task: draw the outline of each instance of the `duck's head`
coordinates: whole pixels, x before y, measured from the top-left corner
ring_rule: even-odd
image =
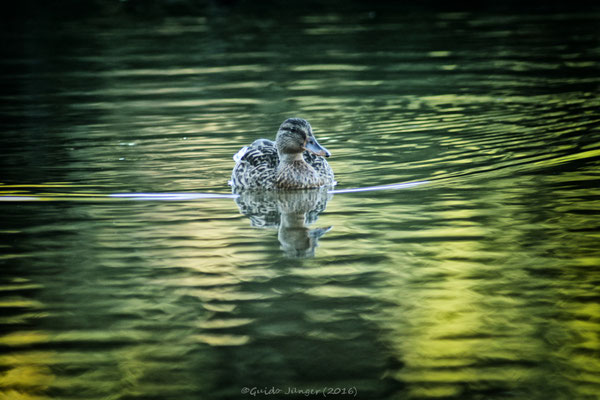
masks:
[[[331,155],[328,150],[319,144],[313,134],[311,126],[306,120],[299,118],[289,118],[283,122],[278,131],[276,141],[277,150],[280,155],[300,155],[303,151],[307,150],[317,155],[327,157]]]

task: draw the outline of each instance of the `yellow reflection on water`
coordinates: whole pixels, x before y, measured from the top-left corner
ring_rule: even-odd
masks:
[[[18,346],[23,346],[32,344],[45,342],[48,341],[48,335],[44,333],[40,332],[32,331],[28,331],[24,332],[17,332],[6,335],[0,337],[0,345],[11,346],[11,347]]]
[[[2,355],[0,357],[0,368],[4,369],[0,376],[0,399],[5,400],[38,400],[49,399],[43,393],[54,383],[55,377],[48,366],[52,364],[54,359],[54,353],[48,352],[21,352]]]
[[[239,335],[217,334],[212,335],[208,334],[200,334],[192,336],[193,340],[213,346],[239,346],[247,344],[250,340],[250,337],[246,335]]]

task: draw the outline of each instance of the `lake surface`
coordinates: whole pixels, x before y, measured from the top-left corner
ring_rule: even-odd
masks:
[[[4,28],[1,87],[0,266],[0,397],[19,399],[184,399],[307,398],[301,391],[313,390],[312,398],[409,399],[596,399],[600,398],[600,73],[599,9],[549,13],[493,11],[442,13],[429,10],[315,10],[261,18],[225,6],[198,17],[171,17],[21,18]],[[233,197],[228,185],[235,152],[259,137],[273,138],[283,119],[294,116],[308,119],[320,143],[329,149],[339,192],[314,191]],[[382,190],[346,190],[390,184]]]

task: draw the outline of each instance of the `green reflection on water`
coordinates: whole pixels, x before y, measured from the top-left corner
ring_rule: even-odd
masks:
[[[60,23],[55,29],[18,25],[8,42],[4,88],[0,199],[4,211],[0,246],[2,327],[0,387],[5,398],[238,398],[242,386],[357,387],[360,398],[594,398],[599,389],[598,225],[598,73],[597,12],[561,14],[427,13],[336,13],[298,15],[281,24],[279,19],[211,15],[201,18],[172,18],[141,24],[122,24],[117,20]],[[272,218],[232,199],[206,196],[231,193],[227,185],[235,151],[260,137],[273,138],[282,119],[292,116],[306,117],[332,154],[331,163],[340,184],[327,205]],[[425,181],[429,184],[396,190],[344,192],[350,188]],[[247,201],[271,211],[282,202]]]

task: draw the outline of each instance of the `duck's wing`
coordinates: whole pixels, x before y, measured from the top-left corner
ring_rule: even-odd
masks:
[[[237,153],[234,157],[236,164],[232,173],[232,178],[231,182],[232,186],[240,188],[264,187],[268,187],[274,184],[275,171],[279,162],[278,156],[275,143],[266,139],[258,139],[249,146],[244,148]]]
[[[273,168],[277,167],[279,162],[278,155],[275,143],[273,141],[266,139],[258,139],[250,145],[242,158],[242,160],[253,166],[267,165]]]

